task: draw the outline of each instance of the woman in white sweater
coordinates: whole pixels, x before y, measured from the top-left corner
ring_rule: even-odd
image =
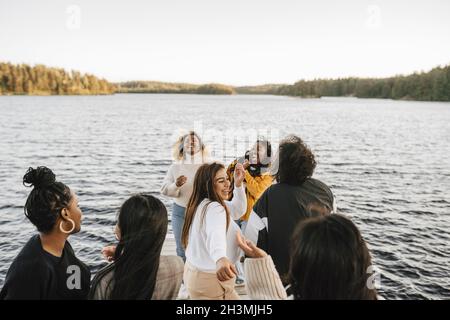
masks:
[[[197,171],[200,166],[208,161],[207,151],[199,136],[193,131],[181,136],[174,145],[174,157],[175,161],[169,168],[161,189],[161,193],[174,199],[171,218],[172,229],[175,237],[176,245],[176,253],[185,261],[185,254],[184,249],[181,244],[181,235],[185,217],[185,213],[187,204],[192,192],[194,178]]]
[[[246,196],[243,184],[245,172],[241,164],[236,165],[234,177],[233,201],[227,201],[231,189],[229,180],[224,165],[217,163],[203,165],[199,168],[195,177],[193,191],[187,207],[185,223],[183,228],[182,239],[183,244],[186,248],[186,260],[184,274],[184,282],[191,298],[195,300],[202,299],[240,299],[234,288],[236,271],[234,264],[239,260],[240,252],[236,238],[239,228],[233,220],[237,220],[246,211]]]

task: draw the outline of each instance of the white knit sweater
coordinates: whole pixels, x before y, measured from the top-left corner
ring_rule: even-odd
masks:
[[[193,190],[193,184],[196,172],[202,164],[210,162],[210,159],[202,157],[202,152],[198,152],[193,156],[188,155],[183,159],[172,164],[169,168],[160,191],[163,195],[168,196],[173,198],[175,203],[180,206],[186,207]],[[179,187],[176,186],[176,179],[182,175],[187,176],[187,181],[183,186]]]
[[[228,231],[226,228],[226,214],[225,209],[219,202],[212,202],[206,199],[201,202],[197,209],[189,232],[188,243],[186,251],[186,261],[199,270],[204,272],[215,273],[216,269],[216,262],[223,257],[227,257],[232,263],[236,263],[240,256],[241,251],[237,244],[236,232],[239,232],[239,228],[233,220],[238,219],[246,211],[246,196],[244,186],[234,188],[232,201],[225,201],[225,205],[228,207],[231,217]],[[202,214],[205,206],[207,206],[204,216]]]

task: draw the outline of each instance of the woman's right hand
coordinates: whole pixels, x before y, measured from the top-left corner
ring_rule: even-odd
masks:
[[[187,177],[183,175],[179,176],[176,180],[176,186],[179,187],[183,186],[186,182],[187,181]]]
[[[235,267],[226,257],[221,257],[216,263],[216,274],[219,280],[220,281],[224,281],[232,279],[236,274],[237,276],[237,271]]]
[[[107,246],[102,249],[102,254],[105,259],[109,262],[112,262],[114,259],[115,252],[116,250],[116,246],[114,245],[110,245],[112,246]]]
[[[242,236],[240,231],[237,234],[237,243],[240,248],[244,251],[245,255],[251,258],[263,258],[267,256],[267,253],[263,250],[259,248],[250,240],[245,239],[243,235]]]

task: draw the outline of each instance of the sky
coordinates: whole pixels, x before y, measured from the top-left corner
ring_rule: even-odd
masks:
[[[99,0],[28,0],[0,1],[0,62],[40,64],[91,73],[114,82],[134,80],[150,80],[174,82],[203,83],[217,82],[232,85],[254,85],[270,83],[291,83],[303,79],[349,77],[383,77],[428,70],[436,66],[450,64],[450,0],[422,0],[418,1],[388,0],[307,1],[295,0],[142,0],[113,1]]]

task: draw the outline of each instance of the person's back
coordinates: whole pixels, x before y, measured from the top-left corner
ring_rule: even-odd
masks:
[[[5,280],[5,284],[0,293],[0,300],[7,300],[11,299],[16,300],[28,299],[37,300],[55,300],[78,299],[86,299],[89,288],[89,284],[90,272],[87,266],[77,259],[70,244],[66,241],[61,258],[54,256],[43,249],[39,235],[33,235],[12,263]],[[71,289],[67,287],[66,283],[68,279],[68,270],[74,269],[75,266],[83,274],[80,278],[82,284],[79,288],[75,287]]]
[[[181,285],[183,266],[182,258],[173,257],[169,258],[161,256],[162,247],[166,237],[168,221],[167,211],[163,203],[158,199],[148,194],[138,194],[131,197],[123,203],[119,211],[115,231],[118,242],[117,246],[110,246],[107,254],[103,253],[113,263],[101,270],[96,276],[89,294],[89,299],[128,300],[149,300],[162,296],[166,299],[173,297],[172,291],[178,291]],[[156,292],[164,279],[168,293]]]
[[[25,204],[25,214],[29,221],[37,228],[38,234],[33,235],[14,260],[7,273],[4,285],[0,292],[0,300],[21,300],[25,299],[40,300],[75,300],[86,299],[89,291],[90,283],[90,269],[77,258],[68,240],[69,236],[80,231],[81,227],[82,214],[76,194],[65,184],[56,180],[55,174],[48,167],[38,167],[34,168],[29,168],[23,179],[24,186],[34,187],[29,195]]]
[[[333,209],[333,203],[334,197],[329,187],[317,179],[309,178],[300,186],[294,186],[283,183],[275,184],[268,188],[259,200],[254,207],[254,212],[262,219],[267,219],[267,229],[260,230],[258,234],[257,246],[267,251],[272,257],[279,273],[283,276],[287,273],[289,264],[289,254],[290,240],[295,227],[298,223],[306,218],[322,214],[314,209],[317,208],[326,208],[324,212],[331,212]]]
[[[160,258],[158,271],[157,273],[155,287],[152,294],[148,299],[155,300],[172,300],[176,299],[181,286],[183,276],[184,266],[182,258],[175,256],[162,256]],[[93,300],[109,300],[113,286],[113,282],[111,282],[114,276],[114,265],[110,264],[99,271],[94,278],[92,282],[92,287],[89,298]]]
[[[306,218],[330,213],[335,211],[335,200],[332,192],[326,184],[312,177],[316,164],[313,154],[300,138],[292,136],[283,140],[279,147],[278,158],[275,162],[275,167],[278,166],[275,176],[278,183],[271,186],[266,190],[253,207],[245,233],[247,237],[272,256],[276,267],[283,279],[288,271],[290,242],[293,231],[296,225]]]
[[[287,280],[289,284],[289,297],[277,271],[272,258],[263,250],[257,247],[253,242],[238,235],[237,240],[239,245],[246,255],[245,263],[246,287],[250,299],[257,300],[263,299],[328,300],[374,300],[383,298],[377,296],[376,283],[370,270],[372,266],[371,255],[365,242],[357,226],[349,219],[339,214],[333,214],[303,220],[296,228],[291,239],[290,260],[291,258]]]

